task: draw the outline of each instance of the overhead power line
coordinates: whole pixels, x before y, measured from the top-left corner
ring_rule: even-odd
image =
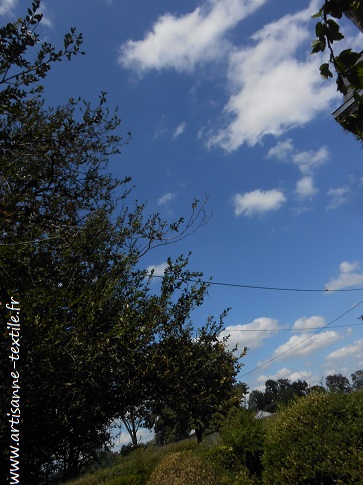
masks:
[[[363,299],[361,301],[339,316],[330,322],[302,340],[296,344],[272,358],[249,371],[241,375],[240,377],[244,377],[250,374],[272,362],[284,355],[293,350],[320,332],[330,326],[338,320],[355,309],[356,308],[363,303]]]
[[[265,286],[251,285],[242,284],[226,283],[220,282],[189,279],[190,282],[197,283],[202,283],[210,285],[220,286],[233,287],[247,289],[267,290],[274,291],[306,292],[350,292],[363,291],[363,288],[356,288],[334,289],[312,289],[300,288],[278,287]],[[151,277],[164,279],[164,275],[150,275]]]
[[[271,332],[292,331],[298,331],[317,330],[321,330],[326,327],[314,327],[298,328],[288,327],[290,328],[270,329],[226,329],[223,331],[227,333],[232,332]],[[361,323],[346,324],[342,325],[330,326],[330,328],[338,328],[356,326],[362,326],[363,322],[359,322]]]

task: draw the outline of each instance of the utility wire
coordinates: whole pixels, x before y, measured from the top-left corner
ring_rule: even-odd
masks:
[[[305,338],[293,346],[283,352],[263,363],[251,370],[241,375],[240,377],[244,377],[250,374],[263,367],[284,355],[294,349],[308,340],[321,331],[325,329],[347,314],[354,310],[356,308],[363,303],[363,299],[361,301],[339,316],[315,332]]]
[[[358,288],[336,289],[314,289],[294,288],[276,287],[262,286],[239,284],[228,283],[209,281],[198,280],[192,279],[187,280],[194,283],[203,283],[209,285],[223,286],[230,287],[234,287],[248,289],[268,290],[273,291],[279,291],[302,292],[344,292],[363,291],[363,288]],[[156,275],[147,275],[155,278],[164,278],[164,275]]]
[[[298,331],[317,330],[321,330],[326,327],[315,327],[297,328],[293,328],[267,329],[228,329],[228,326],[227,328],[223,330],[223,331],[227,333],[232,332],[270,332],[291,331]],[[329,328],[338,328],[356,326],[362,326],[363,322],[360,323],[348,324],[332,326]]]

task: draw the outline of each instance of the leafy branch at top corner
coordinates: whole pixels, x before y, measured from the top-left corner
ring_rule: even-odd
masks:
[[[328,49],[330,56],[329,61],[324,63],[320,67],[320,74],[326,79],[333,78],[332,65],[337,75],[337,90],[346,96],[349,88],[353,91],[353,95],[359,96],[359,92],[363,87],[363,63],[362,54],[349,48],[344,50],[338,54],[334,53],[333,46],[334,42],[341,41],[344,37],[340,30],[340,26],[335,19],[341,19],[343,14],[355,19],[355,22],[361,23],[363,19],[363,8],[361,0],[326,0],[320,10],[311,18],[320,18],[315,27],[316,38],[312,44],[312,54],[322,52]]]
[[[51,44],[47,42],[42,43],[34,59],[30,60],[27,55],[28,49],[33,47],[40,43],[40,36],[35,32],[42,20],[43,15],[40,11],[41,0],[34,0],[25,17],[9,23],[4,26],[0,29],[0,86],[3,85],[8,89],[8,93],[19,98],[24,97],[25,93],[24,88],[37,83],[40,79],[45,78],[53,62],[60,61],[64,58],[70,60],[72,56],[85,53],[80,50],[83,42],[83,35],[76,33],[76,28],[71,28],[69,32],[64,36],[64,45],[63,49],[58,50]]]

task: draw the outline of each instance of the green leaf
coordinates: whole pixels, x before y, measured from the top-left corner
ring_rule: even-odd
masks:
[[[325,33],[325,26],[321,23],[323,22],[318,22],[315,27],[316,36],[321,40],[324,37]]]
[[[321,7],[320,10],[315,14],[311,17],[313,19],[318,18],[322,16],[323,9]]]
[[[346,68],[352,67],[358,60],[361,56],[362,55],[354,51],[353,53],[351,49],[347,49],[343,51],[336,58],[336,60],[342,63],[343,63]]]
[[[327,63],[325,63],[320,66],[320,73],[324,78],[328,79],[333,77],[333,75],[329,68],[329,64]]]
[[[311,53],[315,53],[322,52],[325,50],[326,45],[325,40],[314,40],[312,43],[312,49]]]

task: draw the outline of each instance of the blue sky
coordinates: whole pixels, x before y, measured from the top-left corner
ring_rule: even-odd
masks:
[[[136,186],[134,197],[147,203],[149,212],[159,211],[163,217],[171,219],[189,215],[193,199],[210,195],[207,207],[212,214],[210,222],[180,244],[157,249],[147,255],[143,263],[160,269],[167,258],[192,252],[190,269],[201,270],[207,279],[227,284],[278,288],[350,290],[363,287],[362,223],[363,173],[361,145],[334,121],[330,113],[339,106],[341,99],[334,82],[321,79],[318,67],[327,56],[309,55],[315,24],[311,17],[319,8],[319,2],[275,0],[134,1],[110,0],[50,0],[43,3],[44,21],[39,33],[46,40],[59,46],[64,33],[72,26],[83,32],[86,55],[55,66],[46,82],[49,104],[62,104],[71,96],[96,101],[101,91],[107,91],[110,107],[119,106],[124,134],[131,130],[133,137],[120,158],[111,161],[110,167],[118,176],[131,175]],[[363,331],[358,318],[363,312],[363,291],[305,292],[260,289],[213,285],[204,306],[195,313],[195,326],[201,325],[210,314],[218,315],[225,308],[232,307],[225,321],[232,342],[249,348],[240,377],[253,389],[261,388],[267,378],[305,379],[312,386],[331,373],[349,374],[363,367]],[[18,0],[0,0],[0,15],[7,21],[26,13]],[[346,45],[361,50],[362,36],[350,22],[343,22]]]

